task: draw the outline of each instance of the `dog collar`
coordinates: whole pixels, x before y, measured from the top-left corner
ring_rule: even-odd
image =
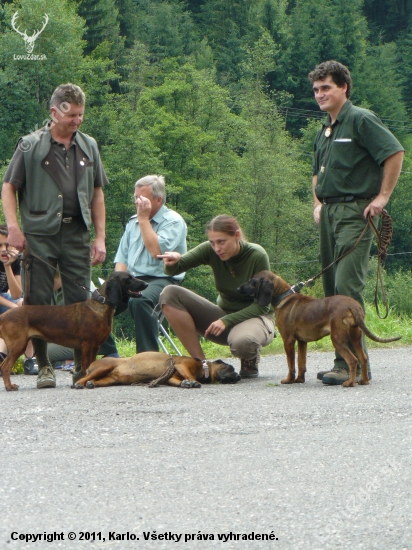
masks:
[[[93,291],[91,297],[92,295],[92,298],[102,304],[105,304],[106,302],[106,298],[98,292],[97,288],[96,290]]]
[[[295,293],[295,292],[292,288],[287,291],[274,297],[272,300],[272,306],[275,307],[279,305],[283,299],[290,295]]]
[[[207,360],[202,360],[202,366],[204,370],[206,380],[208,377],[209,379],[209,366],[207,362]]]

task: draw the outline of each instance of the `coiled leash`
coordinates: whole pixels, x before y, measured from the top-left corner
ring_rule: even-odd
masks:
[[[374,303],[377,314],[380,319],[384,319],[388,316],[389,310],[388,302],[381,271],[381,266],[387,257],[387,253],[393,234],[393,222],[391,217],[384,208],[381,214],[381,228],[378,230],[370,214],[367,219],[368,222],[355,243],[350,249],[346,251],[330,264],[324,268],[317,274],[313,277],[303,282],[300,282],[290,288],[294,292],[299,292],[305,286],[312,286],[317,278],[350,253],[356,248],[361,241],[370,226],[377,240],[378,256],[378,260],[377,277],[375,289]],[[385,315],[381,316],[379,308],[379,287],[382,294],[382,300],[385,310]]]

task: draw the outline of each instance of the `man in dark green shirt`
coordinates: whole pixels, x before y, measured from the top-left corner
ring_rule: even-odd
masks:
[[[400,175],[404,151],[401,145],[375,114],[368,110],[355,107],[349,100],[352,87],[350,72],[344,65],[335,61],[328,61],[316,66],[309,76],[319,108],[328,114],[315,139],[313,169],[314,218],[320,229],[320,253],[322,267],[326,267],[353,246],[367,223],[367,216],[379,216],[387,203]],[[325,296],[339,294],[351,296],[363,306],[362,295],[366,282],[369,255],[373,234],[370,227],[356,249],[323,274],[323,284]],[[349,378],[348,365],[337,352],[333,369],[329,372],[318,373],[318,377],[326,384],[341,384]]]

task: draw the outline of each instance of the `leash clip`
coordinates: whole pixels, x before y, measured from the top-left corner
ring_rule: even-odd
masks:
[[[92,295],[92,298],[102,304],[105,304],[106,302],[106,298],[99,293],[97,289],[93,291],[91,297]]]
[[[302,281],[296,284],[291,287],[292,292],[297,293],[299,293],[301,289],[305,286],[305,282]]]

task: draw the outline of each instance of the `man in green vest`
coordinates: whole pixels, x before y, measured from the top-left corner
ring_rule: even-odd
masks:
[[[2,191],[2,202],[9,233],[9,244],[21,251],[25,245],[33,255],[24,291],[31,304],[40,305],[49,305],[52,299],[55,270],[34,256],[40,257],[69,277],[63,277],[63,289],[65,305],[85,300],[89,297],[88,292],[79,286],[89,287],[91,278],[91,264],[96,265],[104,261],[106,255],[105,242],[105,206],[102,188],[107,182],[96,142],[93,138],[79,131],[83,119],[85,107],[85,96],[80,87],[70,83],[59,86],[54,92],[50,101],[51,121],[43,128],[20,139],[5,176]],[[34,338],[33,342],[39,369],[37,388],[56,387],[55,375],[47,354],[47,342]],[[76,378],[81,374],[81,350],[74,350]],[[95,241],[90,245],[90,228],[93,223],[95,230]],[[17,203],[20,209],[21,225],[20,229],[17,214]]]
[[[375,222],[387,203],[400,175],[404,151],[400,143],[373,112],[356,107],[349,100],[352,87],[351,75],[347,67],[336,61],[328,61],[318,65],[309,75],[317,103],[327,116],[315,139],[313,173],[314,218],[320,229],[320,253],[322,267],[326,267],[346,251],[352,248],[365,227],[368,215],[375,217]],[[373,234],[370,227],[356,248],[323,274],[323,285],[325,296],[339,294],[351,296],[363,306],[362,294],[366,283],[368,263]],[[348,366],[342,357],[336,353],[333,370],[317,374],[324,384],[331,385],[343,384],[349,377]]]

